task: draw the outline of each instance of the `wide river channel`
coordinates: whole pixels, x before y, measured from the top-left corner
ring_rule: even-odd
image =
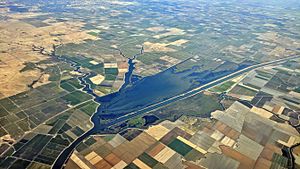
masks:
[[[259,67],[280,62],[282,62],[282,60],[275,61],[263,64],[253,65],[253,62],[245,62],[238,65],[229,62],[225,62],[220,65],[219,68],[213,71],[198,71],[199,67],[196,66],[188,70],[178,71],[176,65],[164,71],[154,75],[141,78],[137,78],[133,74],[135,67],[135,57],[128,59],[128,70],[125,75],[124,82],[119,91],[105,96],[100,97],[95,94],[86,80],[91,75],[87,74],[78,78],[84,87],[83,90],[89,94],[94,96],[94,101],[101,104],[91,118],[94,125],[93,128],[88,131],[81,136],[62,152],[51,168],[62,168],[64,164],[78,144],[91,135],[96,134],[116,124],[127,120],[136,116],[141,115],[171,103],[194,95],[202,91],[219,84],[227,80]],[[73,63],[71,65],[76,68],[76,71],[80,72],[80,66]],[[100,123],[100,119],[107,119],[111,121],[104,124]],[[64,61],[68,62],[65,58]]]

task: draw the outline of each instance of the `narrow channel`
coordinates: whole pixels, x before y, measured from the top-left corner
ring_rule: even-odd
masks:
[[[91,118],[91,120],[93,123],[93,128],[92,128],[88,131],[82,135],[69,145],[60,155],[55,162],[52,167],[54,169],[62,168],[69,157],[78,144],[91,135],[96,134],[99,129],[104,128],[100,126],[100,118],[99,113],[101,113],[101,109],[104,109],[101,106],[101,102],[105,101],[106,102],[115,97],[118,95],[118,92],[110,94],[106,96],[100,97],[94,93],[90,86],[90,84],[86,81],[90,76],[91,75],[89,73],[77,78],[84,87],[82,90],[91,95],[94,96],[94,101],[95,101],[100,104],[96,111]],[[128,71],[125,73],[124,82],[119,91],[123,90],[131,83],[131,79],[133,72],[135,68],[135,64],[134,60],[136,59],[137,55],[136,55],[132,58],[128,58]],[[81,67],[75,63],[71,62],[66,59],[59,57],[57,58],[63,61],[69,63],[73,68],[74,66],[76,72],[80,73],[84,73],[80,70]]]

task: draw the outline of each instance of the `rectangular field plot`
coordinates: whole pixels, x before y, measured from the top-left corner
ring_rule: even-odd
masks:
[[[153,167],[159,162],[146,153],[144,153],[138,157],[141,161],[148,165],[148,166]]]
[[[39,153],[50,140],[51,138],[51,136],[44,135],[40,134],[38,134],[32,139],[28,142],[20,149],[15,153],[14,152],[13,156],[18,157],[29,160],[33,160],[35,157],[35,156],[39,154]]]
[[[242,95],[251,96],[255,96],[256,92],[256,91],[250,89],[243,86],[238,85],[234,87],[230,92],[230,93]]]
[[[65,96],[61,97],[63,100],[72,105],[75,105],[93,98],[89,95],[80,91],[75,91]]]
[[[193,148],[177,139],[176,139],[172,141],[168,146],[175,151],[180,154],[184,156],[190,152]]]
[[[223,92],[227,90],[232,86],[236,83],[235,82],[229,81],[227,82],[226,82],[222,84],[211,89],[210,90],[210,91],[217,92]]]

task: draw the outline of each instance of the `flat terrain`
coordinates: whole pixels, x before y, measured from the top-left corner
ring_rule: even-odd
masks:
[[[24,15],[18,14],[10,14],[4,15],[10,19],[0,20],[0,40],[1,38],[0,46],[1,50],[0,55],[0,76],[1,80],[0,85],[0,98],[8,97],[28,90],[28,86],[34,82],[32,81],[37,81],[41,83],[40,85],[48,83],[48,74],[43,72],[43,70],[50,66],[46,64],[40,66],[39,70],[34,64],[45,60],[49,58],[49,54],[53,52],[53,46],[68,43],[81,43],[85,40],[89,39],[94,40],[98,38],[90,35],[85,31],[80,30],[84,23],[76,22],[50,22],[51,18],[43,22],[44,24],[41,28],[24,21],[24,19],[28,19],[45,15],[45,14],[28,13]]]
[[[299,143],[299,118],[297,112],[300,108],[294,103],[300,98],[296,88],[300,83],[299,78],[293,77],[298,75],[300,59],[296,61],[287,62],[279,66],[265,67],[252,71],[237,78],[210,89],[210,91],[217,93],[226,91],[225,97],[220,98],[220,100],[213,100],[214,95],[208,91],[190,98],[173,103],[167,106],[151,112],[147,116],[154,116],[162,118],[168,114],[182,116],[176,120],[172,119],[164,121],[154,122],[154,125],[142,130],[132,128],[114,135],[91,136],[80,144],[72,155],[76,160],[72,158],[67,162],[66,168],[83,168],[87,166],[98,168],[104,167],[109,168],[116,168],[120,165],[126,168],[183,168],[187,167],[206,168],[226,168],[230,169],[247,168],[290,168],[294,165],[299,166],[298,161],[292,162],[291,155],[298,159],[298,147],[290,149],[293,145]],[[263,83],[256,83],[260,74],[267,71],[270,78]],[[249,97],[247,91],[237,94],[235,87],[244,86],[244,90],[252,89],[254,97]],[[134,124],[140,128],[147,126],[144,121],[137,120],[128,120],[128,125]],[[224,110],[213,110],[211,106],[220,104],[224,105],[230,103],[229,107]],[[275,77],[286,80],[277,83],[271,82]],[[212,112],[210,118],[205,118],[207,111]],[[298,68],[295,70],[291,69],[291,65]],[[265,90],[264,97],[259,93]],[[91,146],[89,140],[94,140]],[[93,159],[88,158],[93,153]],[[275,86],[281,86],[280,90]],[[124,127],[126,123],[120,126]]]
[[[281,1],[271,0],[267,1],[201,0],[109,0],[78,1],[68,0],[10,0],[10,2],[0,1],[0,168],[22,169],[51,168],[64,150],[78,140],[78,145],[72,149],[66,168],[210,168],[240,168],[299,168],[299,147],[294,145],[299,144],[300,76],[299,59],[291,59],[276,65],[267,65],[251,71],[242,73],[232,79],[224,80],[222,78],[245,68],[276,60],[299,56],[300,52],[300,1],[292,0]],[[134,116],[130,113],[161,103],[215,80],[223,82],[188,98],[175,100],[167,104],[162,104],[149,112],[145,111]],[[81,136],[90,131],[95,125],[102,130],[89,135],[80,141]],[[107,124],[111,124],[108,128],[102,129]]]

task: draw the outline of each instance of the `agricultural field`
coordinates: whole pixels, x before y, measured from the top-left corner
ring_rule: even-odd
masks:
[[[197,166],[211,168],[241,168],[270,167],[281,167],[286,168],[291,164],[288,158],[282,153],[280,144],[290,146],[299,140],[299,136],[294,128],[286,124],[279,124],[258,114],[239,102],[235,102],[230,108],[225,111],[215,111],[212,115],[212,119],[205,119],[194,117],[188,117],[184,116],[174,122],[164,121],[145,130],[135,135],[133,139],[127,140],[128,135],[117,134],[111,135],[92,136],[78,146],[65,167],[67,168],[88,166],[108,168],[118,167],[131,168],[175,168],[179,168]],[[236,116],[234,113],[241,113],[239,121],[244,120],[237,126],[234,122],[229,120]],[[255,134],[251,131],[263,126],[265,130]],[[274,133],[265,137],[267,131]]]
[[[300,94],[295,91],[300,84],[296,77],[300,69],[291,69],[284,63],[283,65],[261,68],[250,72],[214,88],[218,89],[227,88],[223,91],[208,91],[185,100],[178,101],[150,113],[148,117],[156,117],[156,121],[149,126],[145,128],[145,118],[138,117],[120,125],[124,127],[127,125],[131,128],[113,135],[91,136],[78,147],[65,167],[77,167],[81,168],[85,165],[89,166],[110,168],[120,166],[128,168],[179,168],[196,166],[210,168],[268,168],[288,168],[294,165],[299,167],[298,161],[293,161],[289,153],[298,159],[298,146],[294,149],[289,149],[300,141],[298,130],[299,121],[298,114],[299,108],[295,105]],[[165,120],[167,114],[179,115],[182,111],[182,116]],[[227,99],[231,99],[231,104],[225,109],[221,106]],[[274,84],[283,87],[275,87],[270,83],[276,77],[282,80]],[[268,81],[257,77],[267,71]],[[252,92],[243,92],[237,93],[237,87]],[[223,93],[224,97],[217,98],[215,93]],[[299,65],[299,60],[295,60],[292,65]],[[89,146],[90,139],[94,139],[93,144]],[[89,158],[93,153],[93,159]],[[141,127],[146,129],[140,131]],[[213,105],[209,109],[208,105]]]
[[[6,142],[11,139],[10,145],[16,140],[21,137],[23,138],[11,147],[7,147],[7,149],[2,149],[3,156],[10,156],[10,158],[5,160],[0,166],[5,168],[4,164],[11,162],[15,166],[20,162],[15,160],[18,158],[22,158],[29,165],[35,165],[47,168],[54,162],[63,149],[85,132],[89,130],[92,126],[90,119],[91,116],[95,111],[98,106],[98,104],[89,99],[76,106],[68,107],[64,109],[58,110],[57,103],[53,108],[57,109],[51,111],[56,111],[61,113],[55,114],[51,117],[51,112],[47,112],[47,117],[43,117],[46,115],[40,114],[34,114],[34,116],[25,117],[24,120],[20,120],[7,126],[8,125],[3,126],[4,130],[12,137],[10,139],[6,136],[0,137]],[[13,129],[11,125],[17,125]],[[10,127],[11,130],[5,130]],[[4,148],[4,145],[0,146]]]
[[[0,20],[1,26],[1,38],[6,40],[1,42],[0,64],[1,62],[0,73],[1,80],[0,87],[0,98],[8,97],[23,92],[28,91],[33,85],[33,87],[49,83],[51,80],[49,71],[54,71],[55,66],[44,63],[46,60],[50,58],[49,55],[54,51],[53,46],[63,43],[80,43],[88,39],[95,40],[96,38],[88,34],[84,31],[80,30],[84,23],[76,22],[47,23],[47,21],[41,22],[45,24],[37,25],[32,23],[37,20],[32,18],[44,18],[44,14],[38,13],[28,13],[24,14],[16,13],[9,13],[4,15],[10,19]],[[52,19],[52,17],[48,17],[48,21]],[[57,38],[57,34],[63,35]],[[26,31],[26,34],[22,33]],[[13,50],[17,48],[19,50]],[[59,75],[59,72],[55,73]],[[38,84],[34,83],[38,82]]]
[[[0,169],[44,169],[65,167],[66,169],[109,168],[152,168],[156,169],[193,168],[225,169],[262,168],[300,168],[299,136],[300,86],[300,30],[300,3],[296,0],[276,1],[194,0],[97,0],[89,1],[67,0],[12,0],[0,2]],[[186,94],[198,88],[202,90],[193,94]]]
[[[232,87],[235,83],[236,82],[229,81],[227,82],[226,82],[222,84],[211,89],[210,90],[210,91],[218,93],[221,93],[226,91]]]
[[[82,91],[83,86],[72,72],[74,69],[69,64],[51,59],[46,60],[35,64],[31,68],[42,66],[44,64],[59,63],[55,66],[50,66],[45,69],[49,75],[49,84],[41,85],[24,92],[0,100],[0,108],[1,112],[0,123],[1,156],[10,158],[2,158],[1,168],[16,167],[34,167],[49,168],[59,155],[63,149],[82,134],[90,129],[94,125],[90,122],[90,118],[94,113],[99,104],[94,102],[92,96],[87,94]],[[23,72],[30,71],[28,66]],[[61,68],[66,71],[60,72]]]

